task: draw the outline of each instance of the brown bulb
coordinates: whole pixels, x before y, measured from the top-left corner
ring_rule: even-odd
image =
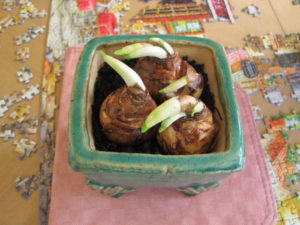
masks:
[[[102,126],[103,132],[110,140],[123,145],[132,145],[140,143],[150,138],[154,135],[154,130],[149,130],[151,131],[145,133],[141,133],[141,128],[147,116],[152,110],[156,108],[156,104],[147,91],[146,92],[142,90],[138,87],[128,87],[124,86],[111,93],[104,101],[101,106],[100,113],[100,122]]]
[[[167,59],[161,59],[153,57],[144,57],[139,59],[134,68],[134,69],[140,76],[148,90],[150,94],[157,102],[161,102],[171,97],[180,95],[184,94],[194,96],[198,98],[200,94],[204,85],[204,81],[202,75],[197,73],[193,67],[187,62],[180,57],[179,57],[177,52],[172,55],[168,55]],[[174,93],[170,94],[160,94],[159,91],[167,86],[171,83],[184,76],[187,76],[188,81],[191,83],[185,87],[180,89]],[[201,90],[199,95],[199,87]]]
[[[179,155],[182,154],[196,154],[205,153],[208,149],[217,131],[217,125],[210,110],[205,106],[203,110],[199,113],[195,113],[194,117],[184,117],[176,121],[167,128],[161,133],[158,133],[157,138],[159,143],[164,150],[169,154]]]

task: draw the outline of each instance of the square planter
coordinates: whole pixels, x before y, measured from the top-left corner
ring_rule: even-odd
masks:
[[[106,36],[94,39],[87,43],[83,51],[77,67],[73,88],[71,107],[69,117],[69,163],[74,170],[85,174],[89,185],[100,190],[102,193],[117,197],[127,192],[132,191],[139,187],[164,187],[175,188],[187,195],[193,196],[210,188],[218,186],[220,180],[232,173],[242,170],[245,164],[245,153],[242,127],[231,78],[231,74],[223,47],[214,41],[202,38],[166,35],[123,35],[121,36]],[[215,140],[214,152],[206,154],[186,155],[157,155],[137,153],[123,153],[102,151],[95,148],[92,132],[92,109],[94,86],[98,73],[99,68],[103,65],[103,61],[98,52],[102,48],[107,54],[112,55],[115,50],[127,44],[138,42],[147,42],[148,38],[156,36],[164,39],[170,43],[180,56],[186,56],[200,64],[204,64],[204,69],[208,76],[208,83],[215,99],[215,104],[222,118],[218,120],[220,129]]]

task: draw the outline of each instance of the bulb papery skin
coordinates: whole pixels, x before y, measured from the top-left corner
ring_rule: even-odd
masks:
[[[151,95],[157,102],[161,102],[167,99],[164,94],[160,94],[159,91],[168,85],[173,81],[178,79],[184,75],[182,69],[182,60],[177,54],[172,55],[168,55],[167,59],[160,59],[152,57],[146,57],[140,58],[134,67],[134,70],[139,74],[145,85]]]
[[[167,154],[178,155],[198,154],[205,153],[209,148],[218,130],[218,126],[210,110],[205,106],[203,110],[199,113],[197,113],[192,117],[188,116],[181,118],[173,123],[167,128],[162,132],[157,134],[157,139],[159,143],[162,148]]]
[[[184,95],[191,95],[198,98],[201,94],[204,84],[204,80],[201,74],[197,73],[193,67],[187,62],[180,57],[176,51],[173,55],[168,55],[167,59],[160,59],[152,57],[144,57],[139,59],[134,68],[134,69],[140,76],[149,92],[154,99],[159,103],[163,102],[165,100],[175,96]],[[181,85],[179,89],[172,92],[164,93],[160,93],[165,88],[174,82],[180,79],[184,79],[181,77],[186,77],[186,85],[184,86]]]
[[[137,86],[133,87],[125,87],[120,88],[108,95],[102,104],[100,110],[100,121],[102,128],[103,133],[105,134],[108,139],[122,145],[133,145],[138,144],[150,138],[154,135],[154,129],[147,131],[149,132],[141,133],[141,128],[147,116],[152,110],[156,108],[156,104],[147,91],[146,92],[142,90]]]

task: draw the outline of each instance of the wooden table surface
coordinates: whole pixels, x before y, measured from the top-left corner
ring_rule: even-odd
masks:
[[[243,38],[248,34],[262,35],[270,32],[280,34],[286,34],[300,32],[300,6],[293,6],[290,0],[281,1],[275,0],[266,0],[248,1],[231,0],[232,5],[234,6],[239,18],[235,24],[225,23],[205,23],[205,27],[208,37],[220,42],[226,46],[239,47],[243,47]],[[8,142],[1,142],[0,155],[0,225],[32,225],[39,224],[39,192],[34,190],[32,195],[28,200],[24,200],[19,192],[15,190],[16,183],[15,181],[17,177],[21,177],[35,175],[39,176],[39,152],[32,154],[31,157],[19,160],[18,155],[14,150],[15,146],[12,140]],[[4,29],[4,32],[0,34],[0,71],[1,79],[0,98],[19,91],[25,88],[25,84],[18,81],[16,73],[23,66],[31,68],[35,78],[30,83],[37,84],[41,84],[42,80],[44,60],[45,56],[47,31],[27,44],[23,44],[21,47],[28,46],[30,49],[30,59],[24,63],[15,60],[16,56],[15,53],[20,46],[16,46],[14,39],[17,35],[23,34],[31,26],[36,26],[47,25],[50,18],[50,1],[45,1],[31,0],[38,9],[44,9],[49,12],[49,16],[44,18],[29,19],[22,25],[18,25]],[[26,100],[13,105],[5,115],[6,116],[0,118],[0,124],[9,123],[13,121],[7,116],[14,111],[18,105],[26,106],[30,104],[31,108],[30,116],[39,118],[41,105],[41,95],[37,95],[31,100]],[[125,23],[143,7],[145,3],[138,0],[131,0],[131,11],[124,13],[123,20]],[[253,3],[258,6],[261,13],[260,17],[255,19],[251,16],[241,12],[242,8]],[[0,18],[8,14],[13,14],[15,11],[9,12],[0,9]],[[39,144],[39,132],[35,135],[29,137]],[[288,105],[285,111],[289,111],[294,105]],[[260,96],[252,101],[262,101]],[[157,1],[151,1],[149,5],[157,4]],[[14,139],[22,138],[18,136]]]
[[[12,141],[0,143],[0,208],[0,224],[6,225],[39,224],[39,193],[36,189],[28,200],[24,200],[21,196],[21,193],[15,190],[16,185],[15,181],[17,177],[22,177],[35,175],[39,176],[39,152],[34,153],[28,158],[20,160],[18,154],[14,151],[15,147]],[[18,46],[15,43],[15,37],[24,33],[32,26],[47,26],[49,17],[41,18],[28,19],[24,24],[5,28],[0,35],[0,69],[1,79],[0,98],[2,99],[4,96],[18,92],[26,87],[26,84],[19,82],[16,73],[24,66],[30,68],[34,76],[30,83],[41,85],[45,55],[47,31],[29,43]],[[0,124],[15,122],[8,117],[19,105],[24,106],[31,105],[31,110],[30,117],[34,117],[38,119],[40,114],[41,95],[37,95],[31,100],[25,100],[19,103],[15,104],[6,112],[4,117],[0,118]],[[16,61],[16,52],[19,48],[28,46],[30,50],[30,58],[26,63]],[[39,9],[44,9],[49,12],[51,1],[42,1],[34,0],[33,3]],[[17,13],[17,9],[10,12],[3,10],[1,0],[0,18],[9,15],[13,15]],[[39,141],[39,130],[36,135],[30,135],[30,139],[38,143]],[[22,138],[20,134],[16,136],[15,140]]]

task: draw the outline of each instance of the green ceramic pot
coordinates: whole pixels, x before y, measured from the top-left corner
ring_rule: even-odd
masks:
[[[220,180],[232,173],[242,170],[245,164],[245,153],[242,128],[229,67],[223,47],[214,41],[202,38],[166,35],[124,35],[120,36],[107,36],[94,39],[87,43],[77,66],[76,75],[73,87],[71,107],[69,117],[69,163],[74,170],[85,174],[91,187],[99,189],[102,193],[116,197],[140,187],[164,187],[175,188],[187,195],[193,196],[210,188],[218,186]],[[157,36],[168,41],[181,56],[187,56],[200,64],[204,64],[205,71],[208,75],[208,83],[215,97],[216,106],[222,117],[219,121],[220,129],[215,141],[214,153],[193,155],[156,155],[136,153],[128,153],[106,152],[95,148],[92,133],[91,116],[94,86],[98,70],[104,64],[98,53],[99,48],[112,55],[115,50],[127,44],[137,42],[145,42],[152,36]]]

